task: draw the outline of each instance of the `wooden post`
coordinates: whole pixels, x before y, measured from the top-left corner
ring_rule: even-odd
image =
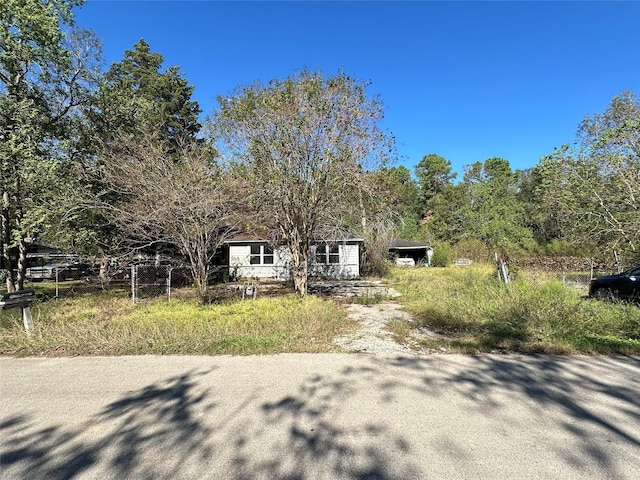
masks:
[[[33,321],[30,309],[30,304],[36,300],[35,290],[31,289],[21,290],[0,295],[0,307],[2,310],[21,307],[23,321],[26,332],[29,333],[34,328]]]
[[[508,272],[508,268],[506,262],[502,261],[501,262],[501,266],[503,277],[504,283],[508,285],[510,282]]]
[[[614,258],[617,271],[617,273],[622,273],[622,268],[620,258],[616,250],[614,250]]]

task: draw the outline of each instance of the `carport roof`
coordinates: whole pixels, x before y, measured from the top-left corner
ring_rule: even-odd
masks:
[[[409,240],[401,239],[393,239],[389,245],[389,249],[426,249],[429,247],[423,243]]]

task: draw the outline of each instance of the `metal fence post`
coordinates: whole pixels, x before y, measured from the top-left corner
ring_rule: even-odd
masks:
[[[136,279],[137,273],[137,269],[135,265],[131,265],[131,281],[132,301],[134,305],[137,301],[136,296],[136,291],[137,277]]]
[[[171,286],[172,270],[173,268],[172,267],[168,267],[167,284],[167,293],[168,301],[172,300],[171,299]]]
[[[503,279],[505,284],[507,285],[511,282],[510,281],[508,273],[508,268],[506,262],[502,261],[501,262],[501,266],[502,272],[504,279]]]
[[[34,328],[32,316],[29,305],[21,307],[22,313],[23,322],[26,332],[30,333],[33,329]]]

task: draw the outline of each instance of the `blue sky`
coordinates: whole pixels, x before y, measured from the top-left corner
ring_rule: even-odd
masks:
[[[436,153],[450,160],[455,170],[461,173],[465,165],[496,156],[508,159],[514,169],[530,168],[555,147],[573,141],[578,126],[584,116],[604,112],[611,98],[627,88],[640,95],[640,2],[340,2],[286,2],[132,1],[89,0],[75,13],[78,25],[95,31],[103,41],[106,66],[122,59],[123,53],[142,37],[165,58],[164,66],[177,65],[195,89],[194,96],[206,114],[216,107],[216,95],[230,93],[236,86],[285,77],[306,67],[332,75],[341,69],[351,76],[372,82],[368,92],[379,95],[386,106],[383,128],[396,136],[400,163],[411,169],[427,153]]]

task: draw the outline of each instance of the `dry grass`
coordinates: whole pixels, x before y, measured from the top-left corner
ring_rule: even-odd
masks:
[[[401,319],[391,319],[388,323],[387,328],[392,334],[394,341],[399,344],[404,345],[409,343],[412,336],[412,328],[410,324],[405,320]]]
[[[417,328],[425,327],[441,334],[446,338],[425,340],[422,345],[427,348],[446,348],[453,351],[467,353],[494,351],[507,351],[557,353],[595,353],[640,354],[640,309],[635,305],[600,302],[584,298],[573,288],[563,286],[561,282],[555,281],[533,283],[524,274],[508,288],[496,280],[492,268],[485,266],[422,269],[395,269],[392,275],[393,282],[404,295],[401,300],[406,303],[406,309],[418,319]]]
[[[254,301],[226,300],[214,305],[200,306],[194,298],[157,299],[133,306],[126,290],[81,292],[79,285],[64,298],[54,299],[51,284],[36,285],[40,300],[32,306],[35,329],[30,335],[24,332],[19,310],[0,311],[0,355],[25,356],[115,355],[132,354],[187,354],[204,355],[227,354],[266,354],[286,352],[325,352],[334,350],[333,339],[355,328],[354,322],[347,318],[343,306],[333,301],[311,296],[303,299],[293,295],[265,296]],[[417,321],[411,324],[400,320],[390,322],[389,327],[398,343],[406,343],[415,328],[427,328],[440,335],[422,340],[422,347],[437,350],[443,348],[456,352],[469,353],[499,351],[570,353],[640,354],[640,310],[637,306],[584,299],[576,290],[557,281],[541,282],[522,275],[508,288],[498,282],[491,267],[475,266],[461,268],[395,269],[389,281],[404,294],[400,300]],[[378,298],[366,298],[364,302],[377,302]]]
[[[139,305],[133,305],[125,292],[98,292],[62,299],[52,299],[34,304],[32,308],[35,328],[31,334],[24,333],[19,310],[0,312],[0,355],[21,356],[117,355],[132,354],[265,354],[287,352],[326,352],[333,350],[332,339],[350,328],[343,309],[331,302],[312,297],[285,296],[274,298],[260,298],[255,301],[231,301],[216,305],[200,306],[195,299],[155,300]]]

